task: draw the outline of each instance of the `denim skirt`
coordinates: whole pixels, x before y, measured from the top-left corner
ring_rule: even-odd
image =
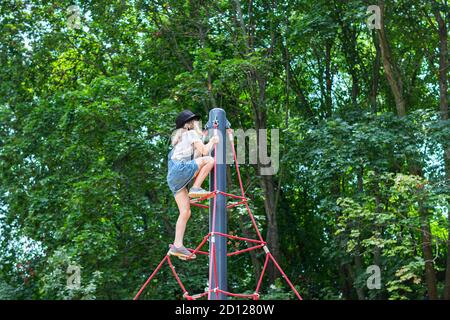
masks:
[[[168,166],[167,181],[168,185],[174,196],[175,196],[177,192],[186,187],[188,183],[192,180],[196,172],[199,168],[195,160],[188,159],[182,160],[172,160],[171,158],[173,150],[168,154]]]

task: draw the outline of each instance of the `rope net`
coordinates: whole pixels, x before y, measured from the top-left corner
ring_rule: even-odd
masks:
[[[229,138],[232,150],[234,162],[238,178],[241,195],[236,195],[217,190],[217,186],[216,175],[214,175],[214,190],[207,195],[190,201],[191,205],[202,208],[209,209],[208,205],[199,203],[213,197],[212,230],[204,237],[199,245],[194,249],[187,248],[192,253],[185,259],[190,260],[195,254],[207,255],[209,258],[209,282],[208,289],[202,293],[190,295],[183,284],[172,263],[168,252],[153,272],[145,282],[135,296],[133,300],[137,300],[148,285],[165,263],[168,264],[173,274],[183,293],[183,297],[188,300],[196,300],[208,296],[208,300],[214,293],[217,300],[219,297],[219,293],[233,297],[259,300],[259,293],[263,278],[270,260],[281,274],[298,299],[303,300],[292,283],[277,262],[271,253],[258,228],[254,217],[248,204],[249,199],[246,198],[235,151],[233,135],[229,131]],[[216,244],[214,240],[216,236],[222,237],[254,244],[248,248],[227,253],[227,256],[233,256],[259,249],[265,251],[265,258],[264,265],[257,284],[256,288],[252,294],[243,294],[228,292],[217,287],[211,288],[212,278],[214,276],[214,284],[218,283],[217,278],[218,278],[216,262]],[[258,239],[252,239],[219,232],[215,232],[216,208],[216,201],[218,193],[233,199],[237,199],[237,201],[226,206],[227,209],[239,206],[244,205],[250,218]],[[208,240],[211,242],[210,253],[200,250]],[[214,172],[217,172],[216,153],[217,144],[214,145]],[[215,134],[217,131],[217,124],[214,127]]]

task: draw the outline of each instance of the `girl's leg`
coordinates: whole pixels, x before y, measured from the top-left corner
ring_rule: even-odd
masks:
[[[199,167],[198,173],[196,178],[192,187],[200,188],[203,182],[210,172],[214,166],[214,158],[207,156],[208,157],[203,157],[195,159],[196,162]]]
[[[176,225],[175,239],[173,244],[177,247],[183,246],[183,240],[187,222],[189,219],[191,214],[190,205],[190,200],[187,189],[185,187],[175,195],[175,199],[179,209],[179,216]]]

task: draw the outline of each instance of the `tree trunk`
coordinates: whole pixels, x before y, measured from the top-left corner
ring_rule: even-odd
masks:
[[[352,25],[342,19],[342,16],[345,11],[345,5],[342,7],[337,5],[338,3],[341,5],[346,2],[337,2],[335,5],[335,13],[334,17],[338,22],[341,28],[342,32],[341,34],[342,48],[347,64],[348,70],[352,80],[352,89],[350,94],[352,102],[353,107],[356,109],[358,105],[358,98],[360,90],[359,79],[359,71],[361,67],[360,60],[358,52],[357,35],[355,28],[352,27]]]
[[[286,75],[287,79],[286,80],[289,85],[289,88],[292,89],[299,100],[301,106],[305,113],[308,118],[312,118],[314,115],[314,113],[303,89],[299,81],[296,76],[296,72],[292,69],[290,61],[290,55],[288,46],[284,46],[282,41],[279,42],[283,56]]]
[[[375,188],[374,192],[375,202],[376,207],[375,208],[375,212],[381,214],[382,210],[383,210],[379,185],[378,183],[375,183]],[[377,266],[381,269],[381,247],[377,246],[374,246],[373,253],[373,264]],[[382,226],[377,225],[375,228],[375,232],[381,236],[382,236],[383,232]],[[383,299],[382,294],[378,294],[379,290],[377,290],[376,300],[377,299]],[[378,175],[378,172],[375,173]]]
[[[380,23],[381,27],[377,32],[380,43],[381,55],[382,57],[385,74],[394,97],[396,105],[397,113],[400,117],[406,116],[406,111],[403,88],[403,82],[398,68],[393,58],[388,40],[385,32],[384,21],[384,0],[377,1],[381,11]]]
[[[357,294],[356,297],[357,298],[360,300],[361,300],[359,295],[358,294],[358,290],[355,285],[356,279],[355,270],[351,264],[346,264],[347,274],[349,284],[351,289],[354,289],[354,287]],[[355,295],[353,294],[352,293],[349,297],[350,299],[355,300]],[[355,292],[353,290],[351,291]]]
[[[331,117],[332,113],[332,84],[331,63],[331,56],[332,42],[328,41],[326,45],[325,68],[325,80],[326,84],[325,99],[325,106],[326,108],[325,113],[325,117]]]
[[[436,283],[436,276],[435,274],[432,247],[432,241],[431,230],[430,225],[428,219],[428,212],[424,206],[423,203],[419,203],[420,208],[421,220],[422,244],[423,254],[425,261],[425,276],[428,293],[429,300],[436,300],[438,299]]]
[[[275,196],[274,179],[273,175],[261,175],[261,170],[263,167],[258,156],[257,170],[264,195],[264,203],[267,221],[267,233],[266,240],[273,256],[278,260],[280,257],[280,253],[278,229],[276,211]],[[257,71],[251,73],[251,77],[250,82],[252,101],[255,119],[256,131],[259,132],[260,129],[266,129],[265,91],[267,82]],[[278,272],[276,268],[273,264],[268,264],[268,273],[269,281],[273,282],[278,275]],[[260,138],[258,133],[257,140],[259,146]]]
[[[372,112],[375,114],[378,111],[377,102],[378,85],[379,81],[379,73],[381,58],[381,52],[380,47],[374,32],[373,35],[373,39],[376,50],[376,54],[375,59],[373,63],[372,76],[369,95],[369,99],[371,107]]]
[[[361,257],[361,252],[359,243],[358,243],[355,248],[355,257],[354,255],[355,269],[356,275],[359,275],[362,271],[363,273],[363,265]],[[357,294],[358,300],[365,300],[365,298],[364,287],[360,287],[355,283],[354,282],[354,286]],[[354,280],[355,281],[356,281],[356,276]]]
[[[358,238],[355,248],[355,257],[354,255],[355,268],[356,274],[359,275],[363,270],[363,265],[361,255],[361,250],[360,241]],[[357,182],[358,194],[362,196],[364,191],[363,187],[364,185],[363,174],[364,176],[364,169],[363,165],[361,165],[358,172],[357,177]],[[356,289],[357,296],[359,300],[365,300],[365,295],[364,288],[359,286],[355,283],[354,285]],[[358,218],[357,218],[355,222],[355,226],[359,229],[360,229],[360,222]]]
[[[261,265],[257,257],[257,254],[255,250],[249,251],[249,252],[252,264],[254,268],[255,280],[255,286],[257,285],[262,269]],[[254,231],[253,233],[249,232],[249,230],[245,228],[244,223],[245,222],[242,216],[239,216],[239,225],[242,231],[243,236],[247,238],[254,238]],[[250,247],[254,246],[254,243],[248,242],[247,243],[248,247]]]
[[[447,26],[444,19],[441,14],[437,2],[434,0],[432,1],[433,11],[438,25],[439,41],[439,79],[440,101],[440,111],[442,120],[448,120],[448,72],[449,68],[448,57],[448,35]],[[444,299],[450,300],[450,210],[448,213],[448,228],[447,251],[446,272],[445,276]],[[446,148],[444,151],[445,172],[447,181],[450,181],[450,148]]]
[[[439,78],[440,100],[440,106],[441,116],[444,120],[448,119],[448,76],[447,76],[449,68],[448,59],[448,35],[447,26],[438,8],[435,0],[433,0],[434,14],[436,18],[438,24],[439,40]]]
[[[346,273],[347,267],[345,263],[338,268],[339,277],[341,286],[341,291],[343,296],[345,300],[350,300],[351,298],[351,287],[348,280],[349,278]]]
[[[275,259],[279,260],[280,254],[278,227],[276,213],[275,200],[274,179],[272,175],[260,175],[260,182],[264,195],[264,203],[267,220],[267,234],[266,239],[269,248]],[[254,119],[257,133],[261,129],[266,129],[267,125],[266,120],[266,89],[267,81],[264,76],[257,71],[254,70],[247,73],[247,80],[250,94],[250,98],[254,113]],[[245,47],[247,53],[254,52],[252,37],[249,38],[247,30],[245,25],[241,7],[240,0],[234,0],[237,18]],[[267,268],[269,280],[272,283],[278,275],[278,271],[274,265],[270,263]],[[271,32],[272,39],[268,54],[272,55],[275,43],[274,32]],[[249,21],[253,21],[252,16],[251,7],[249,7],[248,17]],[[259,175],[261,170],[261,164],[258,157],[257,169]],[[255,30],[254,25],[249,25],[248,30]],[[259,144],[259,134],[257,139]]]
[[[261,175],[260,174],[262,167],[258,157],[258,175],[260,175],[260,184],[264,194],[264,203],[267,221],[267,231],[266,240],[272,254],[276,260],[279,260],[280,254],[279,239],[275,196],[274,179],[273,175]],[[256,119],[255,119],[257,133],[261,129],[266,129],[266,119],[263,107],[259,106],[259,108],[255,110]],[[278,272],[276,268],[273,264],[269,264],[267,272],[268,272],[269,281],[272,282],[278,277]],[[258,145],[260,138],[258,134]],[[258,97],[262,98],[261,93]],[[259,81],[263,81],[260,78]]]
[[[379,0],[378,3],[381,10],[381,28],[377,30],[378,37],[380,42],[381,55],[386,76],[395,99],[396,107],[398,116],[402,117],[406,115],[406,111],[403,88],[403,84],[399,70],[392,56],[389,44],[384,27],[384,0]],[[421,204],[421,225],[423,253],[425,260],[425,274],[429,297],[431,299],[437,299],[436,278],[433,263],[433,257],[431,243],[431,230],[426,211]],[[414,162],[408,166],[411,174],[422,176],[421,168]]]

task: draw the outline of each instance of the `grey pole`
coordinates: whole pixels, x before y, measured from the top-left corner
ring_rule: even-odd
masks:
[[[224,110],[220,108],[213,108],[209,114],[209,120],[207,126],[210,138],[214,133],[214,124],[218,125],[217,130],[220,140],[216,148],[217,152],[216,163],[216,171],[212,170],[209,176],[210,182],[210,191],[214,191],[214,179],[216,174],[217,191],[226,192],[226,128],[229,128],[229,123],[226,118],[226,114]],[[216,251],[217,284],[215,283],[214,274],[214,266],[211,264],[215,262],[210,258],[210,273],[209,278],[211,280],[211,289],[218,287],[220,290],[228,291],[227,282],[227,238],[220,236],[211,236],[209,243],[209,249],[210,257],[212,254],[212,241],[215,241]],[[226,197],[221,194],[216,194],[216,213],[215,226],[214,231],[227,234],[227,224]],[[212,232],[213,214],[214,198],[210,198],[209,215],[209,231]],[[217,300],[216,293],[212,292],[209,296],[209,300]],[[218,300],[226,300],[227,296],[219,292]],[[214,156],[214,150],[211,155]]]

